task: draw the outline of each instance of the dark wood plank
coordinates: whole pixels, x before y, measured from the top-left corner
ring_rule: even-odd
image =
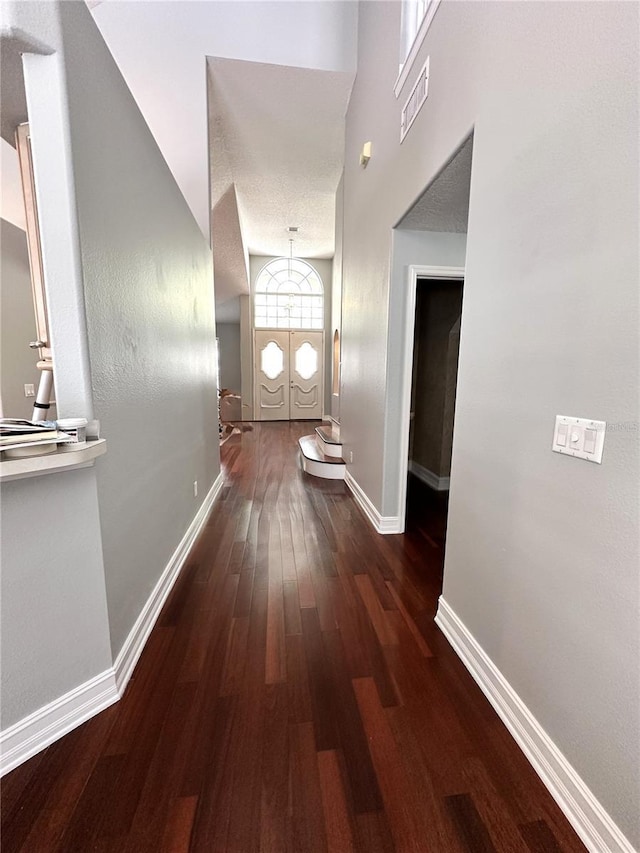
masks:
[[[171,699],[166,717],[145,777],[131,824],[127,831],[128,840],[124,848],[131,853],[138,850],[159,847],[164,836],[166,816],[170,804],[179,794],[186,758],[186,741],[189,736],[189,724],[193,722],[193,709],[197,686],[194,682],[178,685]]]
[[[263,705],[265,693],[264,676],[265,672],[268,589],[258,588],[254,590],[245,674],[235,716],[233,736],[227,760],[233,771],[233,783],[227,787],[230,798],[229,823],[227,842],[228,848],[250,852],[259,850],[260,839],[261,789],[261,750],[264,739],[265,718]]]
[[[251,599],[253,590],[254,572],[253,568],[243,567],[240,573],[240,577],[233,614],[236,617],[248,617],[250,613]]]
[[[290,755],[292,827],[292,850],[308,853],[326,853],[327,846],[319,771],[317,761],[313,726],[310,722],[292,725],[290,734],[291,750]]]
[[[230,796],[231,788],[229,775],[226,771],[231,765],[226,762],[230,752],[234,722],[234,711],[237,705],[237,697],[222,697],[218,701],[213,715],[202,738],[204,761],[201,772],[194,777],[188,775],[183,786],[183,791],[197,790],[197,803],[190,834],[190,850],[203,851],[214,849],[216,844],[226,843],[230,812]],[[194,744],[201,738],[195,737]]]
[[[420,632],[415,622],[409,613],[402,600],[396,591],[391,581],[387,581],[386,584],[388,589],[412,636],[413,637],[420,652],[425,657],[432,657],[432,654],[424,638]]]
[[[224,666],[222,683],[220,691],[220,696],[238,695],[243,680],[250,625],[250,621],[248,617],[233,618],[230,629]]]
[[[197,805],[197,797],[187,797],[174,799],[169,806],[164,834],[159,849],[161,853],[186,853],[189,849],[193,822]]]
[[[405,763],[394,738],[372,678],[354,679],[354,687],[382,793],[385,809],[396,848],[403,851],[415,851],[415,853],[427,853],[431,848],[434,853],[439,853],[433,848],[426,847],[425,840],[429,829],[429,818],[422,809],[422,804],[410,782]]]
[[[104,803],[111,801],[124,771],[126,763],[126,755],[106,755],[100,758],[85,787],[73,815],[66,828],[57,849],[64,853],[81,850],[92,850],[95,844],[109,829],[103,807]],[[3,839],[3,847],[6,851],[7,840]]]
[[[358,574],[355,579],[356,585],[364,603],[381,646],[398,645],[398,640],[397,634],[390,621],[376,593],[369,574]]]
[[[343,782],[340,771],[340,765],[337,751],[321,751],[317,755],[325,825],[328,853],[351,853],[355,850],[352,827]]]
[[[460,794],[447,797],[445,801],[455,827],[460,837],[469,853],[496,853],[496,849],[471,797],[467,794]]]
[[[340,740],[336,723],[332,681],[325,654],[318,614],[316,610],[306,609],[301,611],[303,632],[313,714],[313,722],[316,742],[318,750],[340,749]]]
[[[289,707],[290,723],[312,722],[313,716],[312,705],[304,643],[304,639],[301,635],[290,635],[285,638],[287,661],[287,685],[289,697]]]
[[[285,851],[287,843],[287,814],[289,798],[289,735],[288,692],[285,684],[273,684],[265,689],[263,711],[265,718],[265,724],[261,774],[260,851]]]
[[[283,582],[285,634],[302,634],[302,624],[301,620],[297,581]]]
[[[382,798],[375,770],[372,761],[365,729],[346,664],[340,636],[338,631],[323,634],[323,639],[330,678],[334,710],[333,714],[339,734],[354,811],[360,813],[380,810],[383,806]]]
[[[551,830],[544,820],[538,820],[520,826],[520,831],[524,840],[531,853],[561,853],[561,849],[556,839]]]
[[[355,817],[357,844],[357,850],[369,853],[394,853],[396,848],[384,811],[361,814]]]

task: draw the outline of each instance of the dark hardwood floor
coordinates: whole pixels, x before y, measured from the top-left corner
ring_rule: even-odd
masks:
[[[548,853],[585,849],[433,621],[441,584],[444,524],[443,504],[410,502],[410,532],[403,536],[380,536],[371,529],[341,482],[321,481],[300,472],[296,439],[313,428],[307,423],[271,423],[230,439],[222,448],[225,488],[153,631],[123,699],[4,778],[2,788],[2,852],[213,851],[293,851],[463,853]]]

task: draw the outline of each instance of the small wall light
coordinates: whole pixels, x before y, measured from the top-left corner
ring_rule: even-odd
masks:
[[[364,168],[366,168],[371,157],[372,143],[368,140],[363,146],[359,161],[361,166]]]

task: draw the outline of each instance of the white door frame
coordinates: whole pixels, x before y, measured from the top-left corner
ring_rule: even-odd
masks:
[[[406,311],[404,329],[404,374],[402,379],[400,436],[398,444],[400,457],[399,472],[399,530],[404,532],[406,523],[406,500],[409,458],[409,447],[411,400],[416,303],[418,278],[464,280],[466,267],[410,265],[408,269],[406,299]]]

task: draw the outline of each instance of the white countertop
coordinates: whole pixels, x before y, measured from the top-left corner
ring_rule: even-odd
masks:
[[[107,443],[105,439],[88,442],[81,448],[70,450],[58,450],[54,453],[37,456],[5,460],[0,453],[0,483],[18,479],[34,477],[63,471],[92,466],[96,458],[106,453]]]

